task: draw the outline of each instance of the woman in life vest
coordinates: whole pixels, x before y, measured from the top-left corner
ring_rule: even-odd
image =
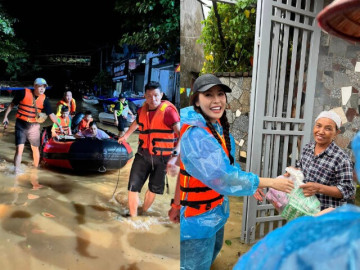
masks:
[[[69,113],[71,118],[72,117],[76,114],[76,102],[74,98],[72,96],[72,92],[70,91],[65,91],[63,97],[63,99],[59,101],[56,105],[57,107],[57,111],[56,115],[59,116],[61,115],[61,109],[63,106],[67,106],[69,109]]]
[[[58,141],[60,138],[60,136],[65,135],[72,135],[71,126],[71,120],[69,116],[69,108],[66,106],[62,106],[61,110],[61,114],[59,118],[56,120],[58,120],[57,124],[54,123],[51,130],[52,134],[52,137],[56,138]],[[63,127],[62,128],[62,130],[59,129],[59,126]]]
[[[253,173],[242,171],[239,165],[234,162],[235,145],[233,137],[229,134],[229,125],[225,110],[227,103],[226,92],[231,92],[230,88],[222,83],[217,77],[211,74],[206,74],[199,77],[193,85],[193,95],[190,102],[191,107],[183,108],[180,113],[181,121],[180,144],[181,149],[180,172],[180,202],[173,201],[172,207],[176,208],[177,203],[181,205],[180,213],[181,243],[181,269],[209,269],[223,245],[224,226],[229,215],[229,205],[227,195],[238,196],[253,195],[258,188],[271,187],[289,193],[293,187],[292,181],[285,179],[260,178]]]

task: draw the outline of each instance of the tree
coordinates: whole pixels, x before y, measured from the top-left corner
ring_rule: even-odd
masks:
[[[101,71],[93,78],[92,82],[100,89],[100,93],[101,95],[101,91],[105,89],[106,90],[111,90],[112,88],[112,76],[106,71]]]
[[[13,78],[17,78],[17,73],[21,70],[22,66],[26,64],[28,56],[28,53],[24,51],[24,43],[21,39],[16,38],[13,26],[17,19],[12,18],[4,11],[0,4],[0,67],[5,70],[9,77]]]
[[[227,72],[242,71],[249,71],[251,68],[251,60],[253,55],[254,33],[255,31],[256,17],[254,5],[257,0],[240,0],[234,5],[217,3],[213,1],[214,5],[207,18],[202,22],[204,25],[201,36],[197,42],[203,45],[204,49],[205,59],[201,73]]]
[[[144,0],[140,1],[126,0],[117,0],[116,2],[115,9],[123,15],[120,26],[120,30],[124,33],[120,41],[120,45],[124,44],[135,45],[141,50],[146,51],[151,51],[155,53],[165,51],[164,57],[168,59],[175,56],[179,57],[180,41],[180,3],[176,0]]]

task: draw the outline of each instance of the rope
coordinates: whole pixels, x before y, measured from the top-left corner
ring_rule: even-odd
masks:
[[[121,169],[120,167],[118,174],[118,176],[116,186],[113,192],[112,197],[110,200],[110,201],[115,200],[115,193],[118,187],[120,176]],[[121,162],[120,160],[120,164],[121,166]]]

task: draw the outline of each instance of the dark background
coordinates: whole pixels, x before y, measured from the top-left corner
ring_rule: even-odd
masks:
[[[42,55],[53,54],[67,54],[91,56],[91,66],[51,65],[41,65],[41,70],[36,72],[35,74],[20,76],[19,80],[28,81],[32,81],[37,77],[44,77],[52,87],[52,91],[47,91],[47,95],[55,95],[62,94],[66,86],[76,84],[81,81],[90,84],[93,78],[100,70],[101,51],[102,51],[103,67],[105,62],[109,57],[113,46],[120,39],[121,34],[117,28],[121,23],[121,16],[114,11],[114,0],[93,1],[73,0],[52,1],[36,0],[27,1],[11,0],[2,0],[0,2],[3,8],[10,16],[18,20],[14,25],[15,33],[17,37],[25,41],[27,53],[30,53],[30,61],[38,62]]]

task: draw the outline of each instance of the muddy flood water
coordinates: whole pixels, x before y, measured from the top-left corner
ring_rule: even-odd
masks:
[[[126,217],[127,209],[127,185],[132,159],[123,169],[101,173],[82,173],[49,167],[43,164],[38,171],[31,168],[32,159],[30,146],[25,146],[21,167],[22,173],[18,175],[14,174],[13,158],[15,150],[14,138],[15,108],[9,115],[10,125],[5,131],[1,124],[0,131],[0,269],[30,269],[39,270],[43,269],[96,270],[174,269],[179,269],[180,250],[179,245],[179,226],[170,222],[167,216],[170,200],[173,196],[175,183],[175,179],[169,178],[169,193],[165,192],[163,196],[158,196],[149,211],[143,215],[133,219]],[[78,102],[78,111],[92,110],[96,121],[100,108]],[[134,153],[136,152],[138,135],[136,132],[128,139]],[[117,134],[116,127],[99,124],[99,128],[103,128]],[[0,96],[0,102],[10,102],[12,98]],[[140,195],[141,202],[147,188],[146,184]],[[50,125],[49,118],[42,126]],[[1,123],[4,115],[2,111],[0,117]],[[54,111],[56,101],[52,101]]]

